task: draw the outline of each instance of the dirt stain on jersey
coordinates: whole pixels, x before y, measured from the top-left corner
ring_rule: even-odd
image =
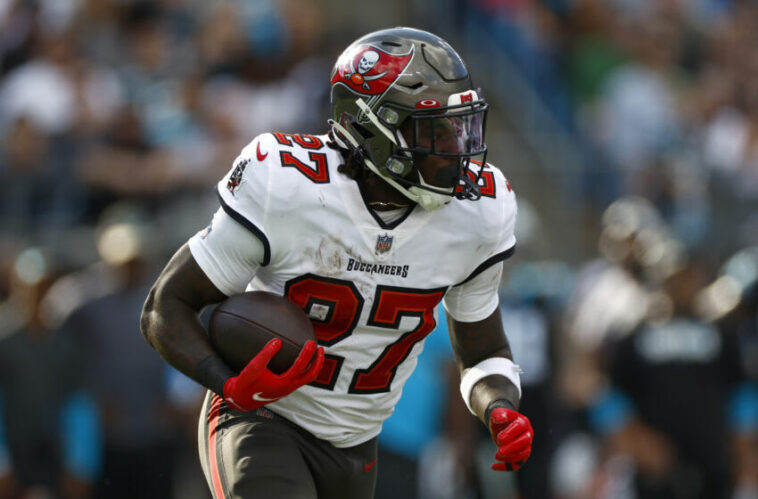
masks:
[[[329,236],[322,239],[317,248],[306,248],[303,255],[314,262],[316,273],[326,277],[333,277],[341,275],[343,265],[352,253],[351,249],[345,248],[338,238],[333,236]]]

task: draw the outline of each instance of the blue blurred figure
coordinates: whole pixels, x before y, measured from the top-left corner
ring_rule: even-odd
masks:
[[[444,309],[441,304],[438,309],[438,325],[423,343],[424,352],[420,357],[413,375],[405,385],[402,396],[392,415],[384,424],[379,439],[379,455],[377,463],[379,476],[375,495],[375,499],[409,499],[418,497],[419,481],[419,460],[423,450],[442,433],[445,421],[445,411],[450,390],[448,372],[454,361],[449,339]]]

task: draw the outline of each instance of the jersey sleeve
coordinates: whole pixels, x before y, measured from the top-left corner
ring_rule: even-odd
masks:
[[[259,238],[230,217],[221,207],[215,214],[209,226],[192,237],[189,241],[189,249],[197,263],[212,283],[223,293],[228,296],[244,291],[263,262],[265,253],[263,244]]]
[[[482,210],[476,215],[479,219],[489,221],[482,225],[477,235],[480,242],[479,246],[483,246],[483,252],[479,254],[479,260],[473,270],[463,282],[470,280],[491,266],[508,258],[514,253],[516,241],[515,230],[517,211],[516,196],[510,184],[501,171],[488,164],[484,174],[491,179],[486,185],[492,184],[492,189],[483,189],[481,201]]]
[[[493,220],[487,228],[488,234],[482,234],[482,238],[488,237],[489,248],[487,253],[466,279],[449,290],[444,299],[444,307],[451,317],[462,322],[473,322],[486,319],[499,305],[498,292],[503,270],[503,262],[514,253],[516,244],[515,227],[517,212],[516,197],[509,183],[500,171],[489,165],[487,169],[491,173],[494,186],[493,192],[499,193],[492,201],[484,218]]]
[[[268,134],[256,138],[242,150],[227,175],[218,182],[217,191],[221,207],[215,214],[209,226],[192,237],[189,241],[190,251],[202,270],[222,293],[230,295],[244,291],[260,266],[268,264],[271,252],[266,230],[270,169],[267,156],[276,156],[260,151],[273,151]]]
[[[448,315],[460,322],[475,322],[487,318],[499,305],[498,291],[503,269],[503,263],[499,262],[491,266],[464,284],[451,288],[446,294],[443,300],[443,304]]]
[[[257,137],[245,147],[235,161],[229,173],[218,182],[217,191],[221,207],[227,215],[259,239],[264,247],[264,257],[261,265],[268,265],[271,255],[270,243],[266,233],[267,223],[269,212],[272,176],[271,172],[278,155],[273,136],[269,134],[264,134]]]

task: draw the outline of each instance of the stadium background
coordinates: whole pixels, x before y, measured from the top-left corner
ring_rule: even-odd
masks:
[[[419,497],[516,497],[520,487],[525,497],[633,497],[640,475],[663,476],[674,497],[697,497],[698,485],[707,482],[698,460],[688,461],[675,435],[662,439],[635,400],[618,387],[608,354],[646,325],[664,323],[679,312],[676,295],[692,305],[688,320],[716,332],[720,345],[737,344],[733,365],[744,367],[734,378],[717,371],[711,393],[697,385],[678,386],[684,415],[695,391],[701,404],[719,404],[724,425],[708,428],[695,416],[680,423],[725,445],[714,452],[737,497],[756,497],[758,484],[758,357],[754,287],[758,269],[758,89],[758,3],[745,0],[400,0],[377,2],[337,0],[202,1],[198,0],[0,0],[0,358],[6,359],[20,333],[36,339],[23,347],[31,362],[0,365],[0,498],[19,490],[20,469],[10,449],[15,445],[42,448],[24,475],[45,484],[57,482],[59,464],[70,479],[66,489],[71,496],[147,497],[151,481],[170,483],[172,497],[207,497],[192,442],[198,393],[191,383],[165,368],[142,342],[136,320],[146,287],[176,247],[205,226],[217,204],[212,188],[250,138],[265,131],[323,133],[328,112],[328,74],[339,51],[364,32],[400,24],[428,29],[446,38],[462,55],[491,106],[487,131],[490,161],[504,171],[519,197],[518,249],[502,287],[502,308],[517,360],[524,367],[525,407],[537,430],[533,460],[517,477],[485,473],[492,445],[456,402],[443,331],[435,332],[422,359],[412,397],[404,397],[384,436],[378,497],[399,497],[418,480]],[[89,396],[78,412],[63,411],[68,395]],[[692,353],[686,336],[661,348]],[[88,436],[79,449],[64,441],[79,431]],[[38,486],[25,497],[53,497],[49,486]],[[625,433],[631,420],[642,423],[638,433]],[[61,373],[77,373],[65,384]]]

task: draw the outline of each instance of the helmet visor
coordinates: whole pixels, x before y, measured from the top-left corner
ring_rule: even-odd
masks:
[[[484,152],[484,111],[463,114],[427,115],[412,115],[410,121],[411,133],[410,140],[408,145],[412,152],[455,157],[471,157]]]
[[[413,112],[400,128],[408,146],[399,149],[418,154],[431,154],[452,157],[469,157],[481,154],[485,151],[484,136],[486,109],[486,104],[447,107],[443,110]]]

